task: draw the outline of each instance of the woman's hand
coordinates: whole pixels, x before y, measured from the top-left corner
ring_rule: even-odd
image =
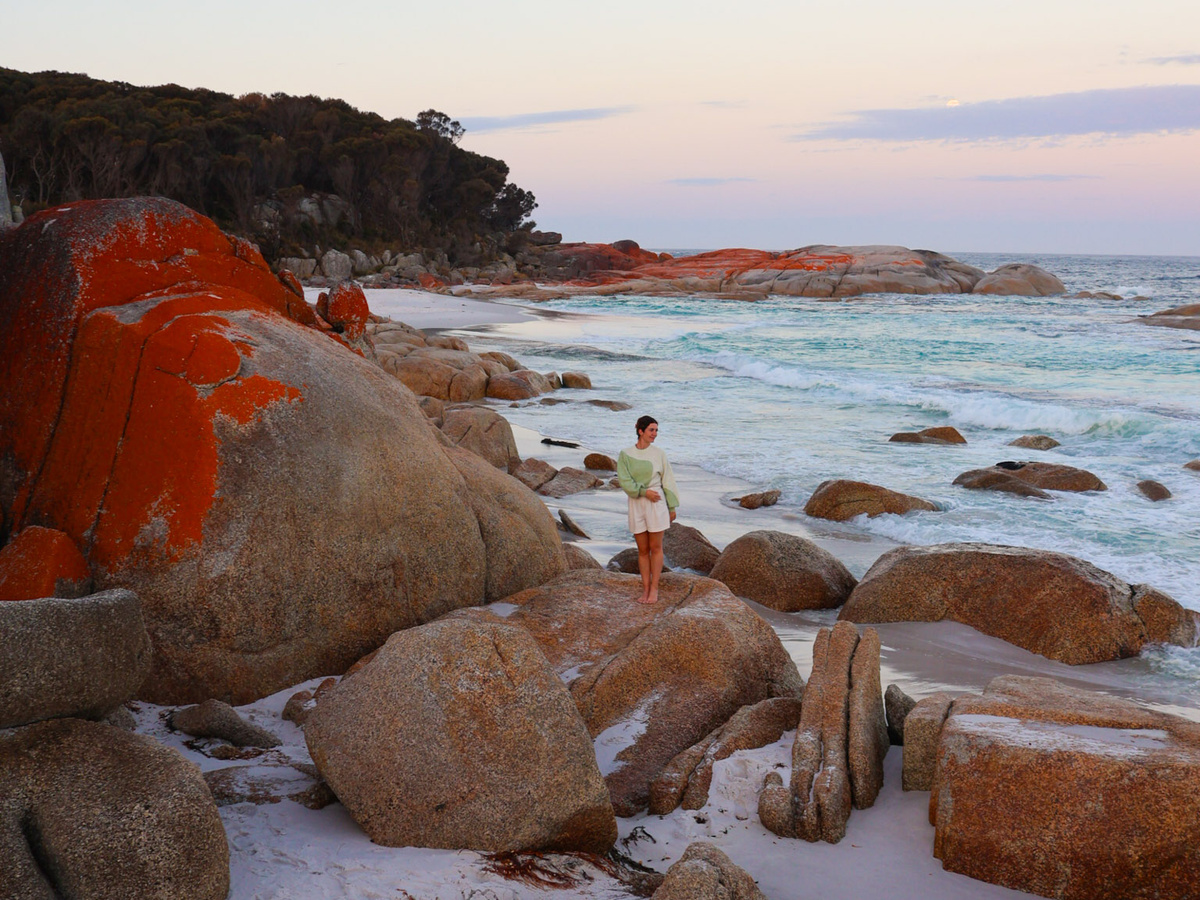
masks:
[[[644,494],[644,497],[654,503],[658,502],[661,498],[661,495],[656,491],[652,489],[647,489]]]
[[[672,523],[676,520],[677,516],[676,511],[670,510],[669,515],[669,519]]]

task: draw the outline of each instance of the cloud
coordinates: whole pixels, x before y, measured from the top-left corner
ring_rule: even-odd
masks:
[[[717,186],[730,183],[745,182],[753,182],[757,179],[743,177],[687,177],[681,178],[670,179],[663,183],[680,186],[691,187],[706,187]]]
[[[732,101],[722,100],[707,100],[705,101],[699,101],[700,105],[721,109],[740,109],[745,108],[747,104],[745,100],[736,100]]]
[[[465,117],[459,120],[468,133],[479,133],[506,130],[513,130],[573,122],[599,120],[630,113],[636,108],[632,106],[560,110],[504,116],[482,117]]]
[[[1094,90],[1084,92],[1015,98],[923,108],[862,110],[854,113],[850,121],[825,124],[790,138],[797,141],[828,140],[866,140],[892,142],[921,141],[982,141],[1056,137],[1091,134],[1126,135],[1200,129],[1200,85],[1170,85]]]
[[[984,174],[970,177],[963,180],[994,183],[1031,182],[1063,182],[1098,178],[1099,176],[1075,174],[1056,174],[1046,173],[1044,174],[1028,174],[1022,175],[1000,174]]]
[[[1145,62],[1160,65],[1178,64],[1187,65],[1200,65],[1200,54],[1187,54],[1172,56],[1151,58],[1144,60]]]

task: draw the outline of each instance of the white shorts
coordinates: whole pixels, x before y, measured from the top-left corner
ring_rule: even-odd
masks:
[[[642,532],[663,532],[669,529],[670,523],[670,517],[667,504],[660,490],[660,498],[657,502],[653,502],[644,497],[628,499],[629,509],[628,515],[630,531],[635,535]]]

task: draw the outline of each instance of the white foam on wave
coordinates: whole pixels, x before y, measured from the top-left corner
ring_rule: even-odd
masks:
[[[1171,645],[1154,644],[1147,647],[1141,656],[1148,661],[1153,669],[1165,675],[1200,681],[1200,647],[1187,648]]]

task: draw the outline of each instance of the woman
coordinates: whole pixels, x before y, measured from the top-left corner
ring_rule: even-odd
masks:
[[[658,434],[658,422],[650,416],[642,416],[636,422],[637,444],[620,452],[618,460],[618,476],[620,485],[629,497],[629,527],[637,542],[639,570],[643,581],[643,591],[636,601],[645,604],[657,603],[658,587],[663,561],[663,534],[675,519],[678,502],[674,475],[663,451],[652,445]]]

